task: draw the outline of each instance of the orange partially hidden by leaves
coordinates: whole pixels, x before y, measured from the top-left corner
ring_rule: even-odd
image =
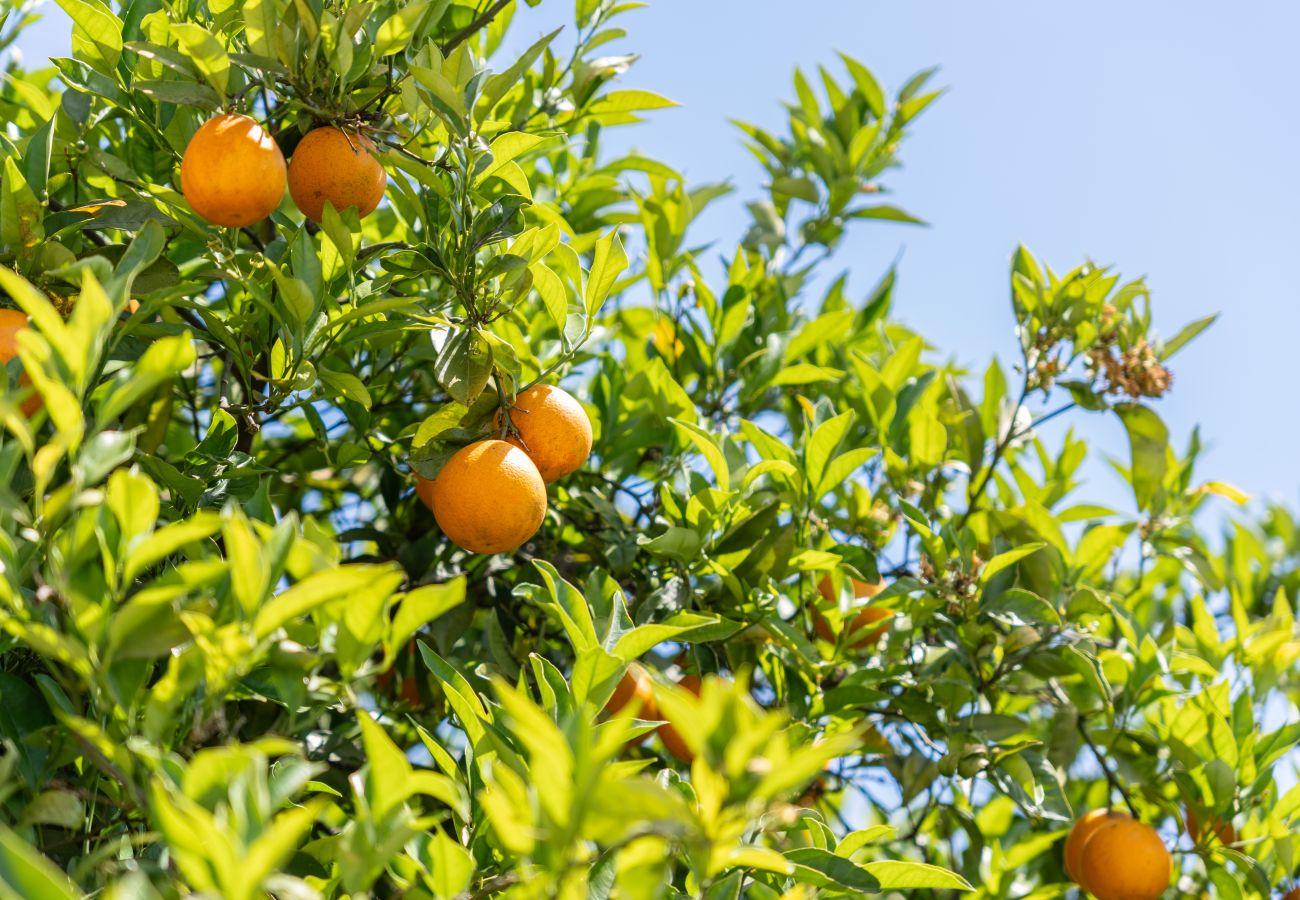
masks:
[[[374,156],[375,146],[365,135],[331,126],[323,126],[308,132],[296,146],[288,166],[288,187],[294,203],[306,217],[318,223],[322,218],[327,200],[339,212],[352,207],[356,208],[358,216],[363,218],[374,210],[382,199],[387,183],[386,172]]]
[[[182,192],[195,212],[210,223],[231,227],[242,227],[256,223],[271,214],[281,203],[285,189],[286,167],[282,153],[272,136],[255,121],[244,115],[224,114],[209,119],[192,137],[183,156],[180,172]]]
[[[659,713],[654,699],[653,682],[648,672],[640,665],[633,663],[623,675],[604,708],[606,713],[613,716],[627,710],[629,714],[643,720],[653,720],[659,718]],[[640,744],[648,738],[651,732],[647,732],[628,742],[630,746]]]
[[[1235,829],[1231,823],[1217,816],[1210,816],[1207,826],[1202,825],[1194,807],[1190,804],[1186,804],[1184,808],[1185,812],[1185,822],[1188,833],[1195,843],[1200,844],[1206,841],[1211,835],[1215,835],[1223,845],[1229,845],[1235,843],[1236,839]]]
[[[689,764],[694,760],[695,754],[672,722],[668,721],[658,729],[659,736],[665,748],[673,755],[682,761]],[[702,687],[702,679],[697,675],[692,674],[684,677],[678,682],[678,687],[682,688],[698,697],[701,693]],[[660,717],[664,717],[661,710]]]
[[[1294,887],[1287,892],[1283,897],[1282,900],[1300,900],[1300,887]]]
[[[27,316],[17,309],[0,309],[0,365],[6,364],[17,356],[17,334],[28,326]],[[22,412],[28,419],[41,409],[43,402],[41,394],[33,393],[19,405]],[[30,379],[25,372],[19,376],[19,385],[30,385]]]
[[[475,553],[497,553],[516,549],[536,533],[547,509],[545,485],[534,464],[522,450],[503,441],[488,439],[471,444],[459,450],[447,461],[434,480],[431,493],[434,516],[443,532],[458,546]]]
[[[1064,855],[1064,862],[1067,873],[1074,882],[1087,889],[1082,879],[1083,865],[1083,850],[1087,842],[1098,829],[1113,819],[1129,817],[1124,813],[1107,809],[1097,809],[1089,812],[1077,820],[1066,840]]]
[[[394,699],[401,698],[414,708],[422,708],[424,704],[419,688],[419,680],[413,675],[399,674],[397,664],[395,663],[386,670],[379,674],[376,680],[376,686],[382,691]],[[408,642],[406,649],[407,654],[413,657],[417,654],[416,639],[412,637]],[[395,680],[397,685],[396,691],[390,690]]]
[[[845,641],[848,649],[855,650],[862,649],[877,643],[889,628],[887,623],[873,629],[868,626],[886,621],[894,616],[894,611],[880,607],[867,606],[858,611],[848,623]],[[829,621],[814,606],[812,613],[814,627],[819,637],[831,643],[836,642],[836,635]],[[855,599],[864,599],[872,597],[884,589],[881,583],[871,584],[852,578]],[[827,601],[836,602],[835,592],[830,576],[826,575],[819,581],[818,590]]]
[[[1149,826],[1128,817],[1113,817],[1095,829],[1083,845],[1081,856],[1080,884],[1099,900],[1156,900],[1166,892],[1172,876],[1172,858],[1156,831]]]
[[[518,434],[511,434],[505,439],[526,451],[548,484],[578,469],[588,458],[592,445],[592,427],[585,411],[575,398],[560,388],[551,385],[536,384],[519,393],[509,414],[511,422]],[[500,411],[495,421],[499,429],[502,424]]]

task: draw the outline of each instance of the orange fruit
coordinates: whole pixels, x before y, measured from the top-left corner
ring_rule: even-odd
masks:
[[[374,156],[375,144],[359,132],[323,125],[307,133],[296,147],[288,165],[288,187],[295,205],[308,219],[320,222],[327,200],[339,212],[354,206],[362,219],[374,210],[382,199],[387,183],[386,172]]]
[[[682,761],[689,764],[693,761],[695,754],[670,721],[659,727],[658,731],[660,739],[667,750]],[[678,686],[688,691],[698,697],[701,693],[702,685],[702,680],[699,675],[692,674],[684,677],[678,682]],[[660,718],[664,713],[660,712]]]
[[[797,800],[795,805],[806,808],[814,808],[821,800],[829,790],[828,779],[824,776],[818,776],[804,791]]]
[[[462,447],[445,464],[434,480],[431,491],[433,512],[440,527],[447,537],[463,549],[476,553],[495,553],[514,550],[534,535],[540,526],[547,508],[545,485],[535,465],[522,450],[504,441],[487,439]]]
[[[242,227],[256,223],[271,214],[281,203],[285,189],[286,167],[282,153],[272,136],[255,121],[245,115],[223,114],[208,120],[192,137],[183,156],[180,171],[182,192],[193,210],[210,223],[232,227]]]
[[[433,512],[433,488],[435,481],[415,474],[415,491],[420,500]]]
[[[635,701],[637,705],[635,711],[638,717],[644,719],[657,719],[657,708],[654,700],[652,680],[644,668],[634,663],[626,670],[604,708],[605,713],[615,715],[627,708]]]
[[[0,365],[6,364],[17,356],[17,334],[28,326],[28,317],[22,312],[15,309],[0,309]],[[39,393],[34,392],[19,405],[22,412],[28,419],[43,407],[43,399]],[[24,386],[32,384],[29,377],[24,371],[19,378],[19,384]]]
[[[544,480],[550,483],[578,469],[588,458],[592,445],[592,427],[585,411],[575,398],[560,388],[545,384],[536,384],[519,393],[509,414],[511,422],[518,434],[510,434],[506,439],[526,452],[536,465]],[[496,428],[502,428],[501,411],[497,411]]]
[[[1125,816],[1111,818],[1092,831],[1083,845],[1081,856],[1080,884],[1099,900],[1156,900],[1166,892],[1172,876],[1172,857],[1156,831],[1149,826]]]
[[[1208,839],[1211,834],[1216,835],[1221,843],[1225,845],[1235,843],[1236,839],[1235,829],[1230,820],[1226,821],[1218,816],[1210,816],[1208,825],[1202,826],[1195,809],[1191,804],[1185,804],[1185,822],[1188,834],[1195,843],[1199,844]]]
[[[638,664],[633,663],[625,672],[605,706],[604,711],[613,717],[627,709],[629,714],[643,720],[653,720],[659,718],[659,713],[654,699],[653,682],[648,672]],[[628,742],[628,747],[642,744],[652,732],[647,732]]]
[[[880,607],[867,606],[860,609],[847,625],[846,647],[852,650],[862,649],[878,642],[888,629],[888,624],[872,629],[868,628],[873,624],[886,621],[895,615],[894,611]],[[813,606],[812,615],[814,627],[818,636],[832,644],[837,640],[830,622]],[[884,588],[881,583],[871,584],[852,578],[855,599],[867,599],[877,594]],[[819,582],[818,590],[828,602],[836,602],[835,592],[829,575],[825,575]]]
[[[424,702],[420,694],[419,681],[415,676],[398,675],[395,667],[387,670],[379,675],[376,680],[376,686],[393,700],[400,699],[404,700],[413,708],[423,708]],[[395,681],[397,690],[392,689]]]
[[[1300,887],[1294,887],[1283,896],[1282,900],[1300,900]]]
[[[1067,838],[1064,851],[1064,862],[1067,873],[1072,880],[1086,888],[1081,878],[1083,869],[1083,849],[1089,839],[1100,827],[1117,818],[1129,818],[1124,813],[1107,809],[1095,809],[1079,818]]]

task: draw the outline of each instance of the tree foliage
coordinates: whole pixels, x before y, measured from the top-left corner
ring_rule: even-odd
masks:
[[[460,0],[57,0],[72,22],[72,56],[27,69],[9,59],[0,93],[0,291],[29,317],[0,398],[0,894],[27,897],[578,897],[1061,896],[1068,888],[1059,848],[1069,823],[1086,808],[1124,804],[1174,846],[1179,891],[1265,898],[1294,873],[1294,790],[1297,525],[1283,508],[1258,509],[1217,536],[1198,514],[1214,497],[1245,502],[1229,484],[1197,478],[1198,434],[1177,449],[1154,407],[1172,383],[1167,360],[1211,320],[1158,339],[1146,286],[1091,263],[1057,272],[1020,247],[1010,264],[1007,324],[1019,338],[1019,358],[968,373],[893,316],[894,270],[864,294],[827,272],[848,228],[895,228],[919,222],[884,195],[910,129],[939,95],[926,71],[890,93],[854,58],[796,77],[781,127],[738,126],[767,182],[734,246],[691,225],[729,186],[689,184],[670,162],[607,151],[607,133],[671,102],[618,83],[636,56],[619,52],[637,3],[577,0],[573,24],[512,57],[499,52],[517,4]],[[413,473],[432,479],[454,450],[493,431],[497,408],[537,381],[563,384],[584,402],[596,434],[589,465],[553,485],[543,528],[516,553],[474,557],[445,539],[413,489]],[[285,202],[269,219],[244,229],[212,228],[185,204],[176,172],[190,135],[217,110],[243,110],[267,126],[286,156],[313,125],[339,123],[371,135],[390,178],[385,204],[368,218],[328,206],[318,227]],[[1041,429],[1060,415],[1087,429],[1102,416],[1122,422],[1129,452],[1113,464],[1133,498],[1114,510],[1078,496],[1088,445],[1075,429]],[[653,673],[656,719],[600,712],[634,660]],[[879,643],[856,640],[854,579],[884,586],[869,602],[894,612]],[[12,45],[32,10],[19,4],[0,19],[0,49]],[[672,754],[654,731],[668,720],[687,749]],[[1234,830],[1185,828],[1188,813]],[[700,696],[673,684],[701,673]]]

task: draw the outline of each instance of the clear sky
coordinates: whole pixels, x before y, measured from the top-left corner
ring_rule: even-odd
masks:
[[[933,224],[926,230],[874,223],[859,226],[835,264],[852,270],[851,295],[861,297],[891,260],[903,254],[894,313],[960,362],[982,368],[990,354],[1016,355],[1007,295],[1008,256],[1021,240],[1058,270],[1090,258],[1130,275],[1146,274],[1153,290],[1158,331],[1168,337],[1190,319],[1218,311],[1221,322],[1175,359],[1175,392],[1157,406],[1180,447],[1197,422],[1210,448],[1200,473],[1294,505],[1300,497],[1300,405],[1291,387],[1300,357],[1300,286],[1292,266],[1300,256],[1300,129],[1295,108],[1300,66],[1293,42],[1300,31],[1300,5],[1286,0],[1095,1],[1084,5],[1024,0],[972,3],[961,0],[805,0],[652,0],[648,8],[624,17],[629,39],[607,46],[610,52],[638,51],[644,57],[624,79],[625,86],[651,88],[683,104],[627,131],[628,141],[678,167],[694,182],[731,179],[739,190],[703,218],[697,236],[732,242],[745,227],[744,203],[760,184],[760,173],[727,118],[779,127],[793,67],[837,69],[836,49],[856,56],[894,89],[913,72],[937,63],[949,92],[919,120],[903,153],[906,168],[888,177],[898,203]],[[569,0],[545,0],[540,8],[520,11],[506,54],[572,15]],[[52,52],[66,52],[66,17],[50,3],[44,24],[22,43],[29,65]],[[1089,415],[1075,420],[1081,430],[1117,456],[1126,451],[1121,429],[1111,420]],[[1114,477],[1095,466],[1090,493],[1120,503]]]

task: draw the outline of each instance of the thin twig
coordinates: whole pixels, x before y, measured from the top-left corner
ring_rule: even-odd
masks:
[[[1118,777],[1117,773],[1113,771],[1107,763],[1107,758],[1096,745],[1087,729],[1082,713],[1076,710],[1077,715],[1076,724],[1076,729],[1097,760],[1110,787],[1115,791],[1119,793],[1129,811],[1134,819],[1140,819],[1139,814],[1127,790]],[[1062,705],[1071,706],[1068,696],[1053,678],[1048,684],[1056,698]]]
[[[958,523],[955,530],[959,532],[966,524],[977,508],[979,502],[1005,452],[1013,441],[1022,435],[1015,429],[1015,415],[1024,404],[1029,392],[1029,379],[1028,372],[1018,400],[1012,411],[1006,434],[997,442],[988,467],[984,471],[981,479],[968,496],[967,508]]]
[[[498,0],[495,3],[463,29],[456,33],[440,48],[443,55],[448,55],[462,43],[492,21],[506,6],[514,0]]]

